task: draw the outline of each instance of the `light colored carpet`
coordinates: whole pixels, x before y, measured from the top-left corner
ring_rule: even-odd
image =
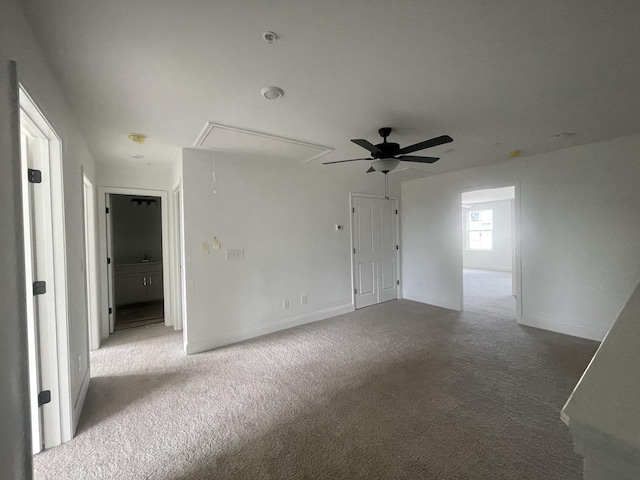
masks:
[[[116,316],[114,330],[116,331],[164,322],[164,306],[162,301],[145,304],[140,304],[128,306],[123,306],[116,308]]]
[[[77,437],[69,443],[37,455],[34,461],[36,479],[553,479],[581,479],[581,459],[573,453],[569,431],[559,420],[559,411],[595,351],[597,343],[518,326],[507,312],[494,307],[490,315],[470,307],[462,314],[401,299],[198,355],[183,356],[180,335],[161,325],[116,332],[91,358],[93,375]]]

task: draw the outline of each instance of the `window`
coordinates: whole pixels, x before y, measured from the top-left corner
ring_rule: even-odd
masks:
[[[473,211],[468,212],[467,227],[467,233],[466,237],[467,243],[467,249],[472,250],[493,250],[493,212],[492,208],[487,210]]]

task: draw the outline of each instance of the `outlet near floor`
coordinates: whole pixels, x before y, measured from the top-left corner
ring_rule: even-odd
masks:
[[[300,301],[301,305],[306,305],[307,303],[307,295],[302,295]]]
[[[288,309],[289,307],[289,300],[284,300],[283,303],[283,309]]]

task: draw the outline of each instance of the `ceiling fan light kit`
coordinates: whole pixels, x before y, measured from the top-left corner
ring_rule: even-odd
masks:
[[[393,170],[398,166],[400,161],[394,158],[387,158],[375,160],[371,163],[371,167],[373,170],[381,172],[386,174]]]
[[[405,155],[421,150],[452,142],[453,140],[450,136],[444,135],[437,137],[402,148],[401,149],[399,143],[387,142],[387,138],[393,129],[389,127],[384,127],[377,130],[383,139],[382,143],[375,145],[364,139],[351,139],[352,142],[371,152],[371,158],[361,158],[328,162],[323,164],[330,164],[364,160],[373,160],[367,173],[378,171],[386,174],[395,169],[401,161],[415,162],[420,163],[433,163],[440,159],[436,157],[426,157],[410,155]]]

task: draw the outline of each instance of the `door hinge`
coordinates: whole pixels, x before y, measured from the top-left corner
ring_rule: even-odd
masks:
[[[396,250],[399,250],[399,245],[396,245]]]
[[[354,289],[354,294],[357,294],[357,289]]]
[[[41,391],[38,395],[38,406],[40,407],[51,402],[51,394],[50,390],[43,390],[45,391]]]
[[[397,285],[400,285],[400,283],[398,279],[397,281]]]
[[[111,258],[109,257],[107,257],[107,263],[108,265],[111,264]]]
[[[355,247],[353,250],[353,254],[356,254],[356,250]]]
[[[113,312],[113,311],[112,307],[109,307],[108,309],[108,313],[110,316]]]
[[[355,207],[352,207],[352,213],[355,213]]]
[[[104,209],[106,210],[106,214],[109,214],[110,213],[110,209],[107,207]]]
[[[32,169],[28,169],[28,182],[31,183],[41,183],[42,181],[42,175],[40,170]]]
[[[398,210],[396,208],[395,212],[396,216],[398,214]]]
[[[41,295],[46,293],[46,282],[44,281],[35,281],[37,282],[33,282],[33,295]]]

